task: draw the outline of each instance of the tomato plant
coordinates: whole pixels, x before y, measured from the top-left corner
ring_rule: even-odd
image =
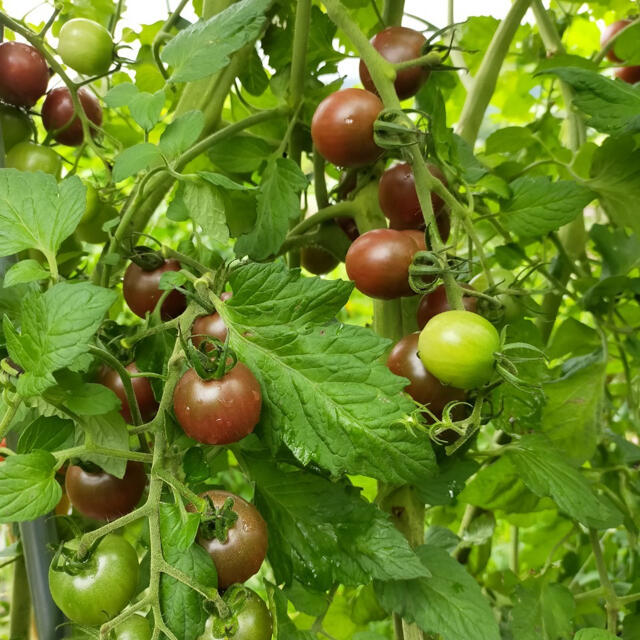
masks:
[[[86,75],[97,75],[104,74],[110,67],[113,55],[113,42],[110,33],[101,25],[94,21],[83,18],[75,18],[63,24],[59,33],[57,51],[64,63],[76,71]]]

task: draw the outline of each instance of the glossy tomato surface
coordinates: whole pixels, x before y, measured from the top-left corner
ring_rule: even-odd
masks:
[[[101,25],[94,21],[83,18],[77,18],[64,23],[59,31],[58,53],[66,65],[78,72],[87,75],[99,75],[105,73],[109,68],[112,62],[114,45],[110,33]]]
[[[426,39],[422,33],[402,26],[391,26],[378,33],[372,38],[371,43],[376,50],[389,62],[396,63],[415,59],[423,55],[423,48],[426,43]],[[429,71],[421,67],[414,67],[398,71],[394,84],[398,97],[402,100],[414,96],[429,76]],[[372,92],[377,92],[365,62],[361,60],[359,70],[361,82],[366,89]]]
[[[419,355],[426,369],[442,382],[464,390],[480,387],[489,381],[493,375],[495,362],[494,354],[500,349],[500,338],[496,329],[483,317],[467,311],[452,310],[438,314],[429,321],[420,334],[419,341]]]
[[[216,338],[222,342],[226,340],[228,330],[221,316],[216,312],[205,316],[201,316],[195,320],[192,329],[192,343],[197,349],[202,342],[205,336]],[[232,292],[223,292],[220,296],[221,300],[226,301],[232,297]]]
[[[309,272],[315,275],[324,275],[336,268],[340,261],[327,251],[321,248],[315,247],[306,247],[301,249],[301,265]]]
[[[363,166],[374,162],[383,151],[375,144],[373,125],[383,108],[381,100],[372,93],[361,89],[349,88],[331,94],[319,104],[312,119],[311,134],[316,148],[327,160],[338,166],[347,167]]]
[[[151,640],[152,636],[152,631],[150,622],[145,618],[139,615],[133,615],[115,628],[113,638],[115,640]]]
[[[53,134],[54,139],[60,143],[70,146],[78,146],[83,142],[84,138],[81,120],[76,116],[70,92],[67,87],[59,87],[49,92],[42,108],[42,118],[44,127],[48,132]],[[89,89],[83,87],[78,90],[78,97],[84,111],[91,122],[98,126],[102,125],[102,109],[97,98]]]
[[[177,260],[170,259],[158,268],[148,272],[135,263],[131,263],[125,273],[123,281],[123,294],[126,302],[132,312],[143,319],[147,312],[152,313],[164,292],[158,288],[162,274],[168,271],[179,271],[181,267]],[[161,309],[161,316],[163,320],[174,318],[182,314],[186,307],[186,300],[184,294],[174,289],[163,302]]]
[[[43,146],[30,142],[19,142],[6,154],[6,168],[13,168],[23,171],[33,172],[40,171],[59,177],[62,167],[62,162],[60,157],[52,148]]]
[[[606,26],[601,36],[601,47],[604,48],[613,37],[620,31],[630,24],[632,21],[628,19],[623,19],[610,24],[611,25]],[[608,60],[615,62],[623,62],[615,53],[615,44],[607,53]]]
[[[621,67],[615,70],[615,74],[616,78],[620,79],[629,84],[635,85],[636,83],[640,82],[640,66],[629,66],[627,67]]]
[[[382,211],[389,220],[391,228],[398,229],[417,229],[425,225],[424,219],[417,192],[412,167],[407,163],[399,163],[384,171],[379,184],[379,201]],[[444,241],[448,238],[450,227],[449,215],[445,209],[443,200],[433,192],[431,198],[432,204],[439,230]],[[447,186],[446,177],[437,166],[429,164],[428,168],[431,174]]]
[[[32,125],[29,116],[22,110],[6,105],[0,104],[0,122],[5,153],[17,144],[28,140],[32,133]]]
[[[31,107],[45,94],[49,80],[49,68],[43,55],[31,45],[13,41],[0,44],[0,99],[15,106]]]
[[[266,523],[255,506],[236,495],[225,491],[211,490],[200,496],[204,498],[208,495],[216,508],[221,508],[229,497],[234,500],[233,509],[238,516],[237,520],[229,530],[226,541],[222,542],[216,538],[208,539],[205,534],[206,526],[201,526],[199,542],[211,557],[216,567],[218,575],[218,588],[225,589],[233,584],[245,582],[259,570],[266,556],[268,541],[268,535]]]
[[[413,294],[408,281],[408,270],[418,246],[412,237],[391,229],[375,229],[364,234],[354,241],[347,254],[345,262],[348,276],[354,282],[357,289],[370,297],[382,299],[392,299]]]
[[[217,380],[202,380],[194,369],[189,369],[179,381],[174,392],[173,402],[176,418],[187,435],[199,442],[212,445],[219,445],[237,442],[252,432],[259,421],[262,403],[261,387],[253,374],[244,364],[238,362],[225,376]]]
[[[146,476],[143,464],[136,461],[128,461],[124,477],[120,479],[100,469],[94,472],[87,471],[76,465],[71,465],[66,472],[65,489],[72,505],[84,516],[98,520],[111,521],[132,511],[140,501],[146,485]]]
[[[407,378],[410,382],[405,388],[405,392],[409,394],[416,402],[427,406],[429,410],[439,417],[447,403],[454,401],[463,401],[465,397],[465,391],[449,386],[443,385],[437,378],[427,371],[418,354],[419,332],[407,335],[394,346],[387,359],[387,366],[396,375]]]
[[[55,570],[53,563],[49,571],[49,587],[53,600],[69,620],[78,624],[89,625],[100,625],[112,619],[122,611],[134,595],[138,580],[139,565],[135,549],[121,536],[110,534],[103,538],[80,569],[71,574],[61,570]],[[75,546],[70,542],[69,547]]]
[[[440,285],[433,291],[423,296],[418,306],[417,315],[418,326],[421,330],[426,325],[428,321],[436,315],[445,311],[450,311],[451,308],[448,302],[444,285]],[[463,295],[462,301],[466,311],[475,312],[477,308],[477,298],[473,296]],[[463,285],[465,288],[472,289],[471,285]]]
[[[148,378],[140,377],[132,377],[131,381],[143,422],[147,422],[154,418],[158,409],[158,404],[155,398]],[[99,372],[99,382],[110,389],[117,395],[121,402],[121,408],[120,413],[127,423],[132,424],[132,416],[122,381],[120,375],[113,369],[104,365]],[[140,373],[135,362],[133,362],[126,366],[126,370],[132,374],[136,374]]]

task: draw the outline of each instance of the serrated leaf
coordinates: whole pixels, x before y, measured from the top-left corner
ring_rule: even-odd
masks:
[[[187,181],[180,184],[175,194],[174,201],[178,211],[187,212],[193,221],[201,227],[204,233],[213,239],[221,243],[226,243],[229,238],[229,232],[226,222],[225,207],[223,198],[218,188],[205,181]]]
[[[128,82],[117,85],[110,89],[104,96],[103,100],[106,105],[111,108],[115,108],[128,105],[131,101],[139,92],[138,88],[133,83]]]
[[[438,634],[444,640],[468,640],[472,638],[482,638],[482,640],[500,640],[499,630],[488,601],[481,592],[480,587],[466,569],[440,547],[425,545],[415,551],[432,575],[428,578],[374,583],[377,596],[382,606],[388,611],[393,611],[409,622],[415,622],[424,632]]]
[[[176,156],[184,151],[194,144],[198,139],[204,127],[205,121],[202,111],[194,110],[183,114],[169,124],[161,136],[159,143],[159,147],[166,156],[171,157]]]
[[[85,382],[79,374],[64,370],[55,375],[59,385],[52,388],[46,392],[45,399],[49,400],[54,399],[56,403],[63,405],[78,416],[101,415],[121,409],[121,401],[112,390],[101,384]]]
[[[189,82],[210,76],[226,66],[230,60],[230,56],[258,36],[265,22],[264,14],[270,5],[272,0],[241,0],[207,20],[201,20],[183,30],[166,44],[161,53],[161,59],[173,68],[170,80],[174,82]]]
[[[84,433],[84,442],[101,447],[123,451],[129,451],[129,434],[124,420],[118,411],[106,415],[84,416],[78,422]],[[125,459],[112,457],[93,453],[82,453],[81,459],[93,462],[109,473],[119,478],[124,476],[127,463]]]
[[[150,131],[159,121],[162,110],[165,100],[165,92],[161,90],[152,94],[147,92],[140,92],[131,98],[128,104],[129,109],[134,120],[146,131]]]
[[[284,593],[273,584],[266,582],[266,588],[269,595],[275,604],[275,628],[277,640],[316,640],[317,635],[309,631],[299,630],[289,616],[288,611],[288,603],[287,598]]]
[[[17,445],[17,453],[22,454],[26,454],[38,449],[50,452],[72,447],[74,443],[75,426],[72,420],[66,419],[56,416],[40,416],[26,427],[21,433]]]
[[[265,92],[269,85],[269,78],[266,72],[262,60],[254,47],[249,53],[243,66],[238,76],[243,87],[248,93],[254,96],[260,96]]]
[[[594,224],[588,232],[603,260],[602,277],[622,275],[626,275],[633,269],[640,265],[640,236],[634,234],[630,235],[623,229],[616,229],[606,225]]]
[[[617,640],[617,636],[614,635],[603,629],[593,628],[586,628],[578,631],[574,636],[573,640]]]
[[[185,551],[194,543],[200,523],[200,516],[196,513],[187,512],[180,509],[176,504],[160,503],[159,515],[161,535],[163,548],[169,547],[178,551]]]
[[[162,160],[162,155],[158,147],[150,143],[140,143],[124,150],[115,159],[113,171],[113,178],[115,182],[119,182],[143,170],[159,164]]]
[[[4,462],[0,462],[0,523],[9,523],[29,521],[47,513],[53,509],[60,499],[62,492],[61,488],[55,477],[55,471],[56,459],[48,451],[34,451],[28,454],[9,456]]]
[[[222,141],[211,148],[208,154],[214,164],[229,173],[250,173],[258,169],[265,161],[273,150],[270,144],[265,140],[256,136],[245,134],[241,134]]]
[[[228,190],[243,191],[256,189],[255,187],[238,183],[234,181],[222,174],[202,171],[198,173],[199,176],[211,184]]]
[[[26,259],[15,264],[6,272],[4,282],[4,287],[10,287],[19,284],[24,284],[50,278],[50,272],[42,267],[42,265],[35,260],[30,259]]]

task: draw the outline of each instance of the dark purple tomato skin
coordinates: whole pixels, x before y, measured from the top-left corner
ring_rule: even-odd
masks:
[[[615,74],[616,78],[618,78],[629,84],[634,85],[640,81],[640,66],[631,66],[627,67],[621,67],[616,69]]]
[[[384,107],[379,97],[370,92],[361,89],[349,88],[332,93],[319,104],[314,114],[311,125],[311,134],[316,147],[323,157],[337,166],[346,167],[357,167],[373,163],[383,151],[374,142],[373,124]]]
[[[417,193],[412,168],[408,163],[400,163],[386,170],[381,177],[379,185],[379,203],[384,214],[390,221],[390,227],[396,229],[417,229],[424,226],[424,219]],[[449,237],[449,217],[445,209],[443,200],[436,194],[432,192],[431,200],[440,233],[444,241]],[[445,176],[437,166],[429,164],[428,169],[433,176],[437,178],[446,186],[447,182]]]
[[[423,296],[419,304],[417,312],[418,327],[422,329],[432,317],[443,312],[452,310],[448,302],[444,285],[440,285],[430,293]],[[475,296],[463,295],[462,301],[466,311],[476,312],[477,307],[477,299]],[[465,288],[474,289],[468,285],[463,285]]]
[[[157,412],[159,406],[154,396],[149,380],[142,377],[136,377],[131,379],[132,384],[143,422],[147,422],[154,418]],[[121,402],[121,408],[120,413],[127,423],[132,424],[132,416],[122,381],[119,375],[114,369],[105,366],[100,370],[99,377],[100,383],[109,388],[117,395]],[[133,374],[140,373],[134,361],[126,366],[126,370]]]
[[[197,349],[200,345],[206,335],[224,342],[227,336],[228,330],[221,316],[216,311],[212,314],[202,316],[196,319],[192,327],[192,343]],[[220,297],[224,302],[232,297],[232,292],[223,292]]]
[[[43,55],[31,45],[17,42],[5,42],[0,45],[0,99],[15,106],[31,107],[45,94],[49,80],[49,68]]]
[[[259,421],[262,403],[261,387],[253,374],[244,364],[238,362],[222,379],[205,381],[200,378],[194,369],[188,369],[177,384],[173,399],[176,418],[186,434],[198,442],[211,445],[222,445],[237,442],[252,432]]]
[[[139,317],[144,318],[147,312],[152,313],[164,292],[158,288],[162,274],[168,271],[180,271],[180,262],[174,259],[169,259],[160,267],[151,271],[146,271],[135,263],[131,263],[125,273],[123,281],[123,295],[131,311]],[[169,320],[182,314],[186,308],[186,298],[181,292],[174,290],[167,297],[161,306],[161,316],[163,320]]]
[[[374,36],[371,41],[374,48],[389,62],[396,63],[416,59],[422,55],[426,39],[421,33],[409,28],[398,26],[393,26],[385,29]],[[396,92],[401,100],[414,96],[429,76],[429,71],[421,67],[413,67],[399,72],[394,83]],[[368,91],[376,93],[376,89],[365,63],[361,59],[359,70],[361,82]]]
[[[360,236],[349,248],[345,261],[347,273],[359,291],[373,298],[384,299],[392,299],[413,294],[408,281],[408,270],[418,246],[410,235],[391,229],[375,229]]]
[[[234,584],[244,582],[257,573],[265,559],[268,545],[268,536],[267,525],[255,506],[241,498],[229,492],[217,490],[212,490],[200,495],[204,498],[208,495],[216,508],[222,507],[228,498],[232,498],[234,502],[233,509],[239,517],[229,530],[227,540],[223,543],[216,539],[207,539],[202,536],[199,537],[199,543],[210,555],[216,567],[218,575],[218,589],[225,589]],[[189,510],[194,510],[190,504]]]
[[[406,230],[402,230],[401,233],[406,236],[411,238],[416,245],[419,251],[427,251],[427,246],[425,232],[422,230],[417,230],[410,229]]]
[[[76,465],[69,466],[66,473],[65,484],[65,489],[71,503],[82,515],[89,518],[105,521],[111,521],[129,513],[138,505],[145,488],[147,479],[143,464],[136,461],[128,461],[124,477],[120,479],[102,470],[95,472],[89,472]]]
[[[353,241],[359,237],[360,235],[357,225],[354,219],[345,217],[340,217],[335,219],[335,221],[340,227],[350,240]]]
[[[324,275],[336,268],[340,261],[327,251],[321,248],[313,247],[306,247],[301,249],[301,265],[309,272],[315,275]]]
[[[622,19],[624,20],[619,20],[607,26],[604,30],[601,36],[601,47],[604,48],[613,37],[620,31],[630,24],[632,21],[628,19]],[[622,62],[622,60],[615,54],[614,47],[607,52],[607,59],[613,62]]]
[[[60,143],[70,146],[77,146],[82,144],[84,138],[81,121],[76,116],[70,92],[66,87],[59,87],[49,92],[42,108],[42,118],[44,127],[49,133],[62,128],[71,121],[71,124],[62,131],[54,135],[54,139]],[[102,125],[102,109],[98,100],[90,90],[83,87],[78,90],[78,98],[89,120],[97,126]]]
[[[455,401],[463,401],[465,397],[465,391],[453,387],[444,385],[436,378],[426,370],[418,355],[418,346],[419,332],[408,334],[394,346],[387,359],[387,367],[396,375],[409,379],[410,383],[404,389],[415,401],[428,407],[437,417],[441,417],[447,403]]]

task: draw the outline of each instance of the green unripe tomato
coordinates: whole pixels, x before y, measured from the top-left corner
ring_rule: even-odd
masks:
[[[13,147],[6,155],[6,167],[31,172],[42,171],[59,178],[61,172],[62,164],[61,158],[53,149],[30,142],[20,142]]]
[[[493,374],[495,361],[494,353],[500,348],[500,337],[495,327],[480,315],[466,311],[453,310],[441,313],[433,317],[422,330],[419,339],[419,356],[426,369],[443,383],[462,389],[467,390],[482,386],[490,380]]]
[[[5,153],[11,150],[16,144],[26,141],[30,138],[32,131],[31,121],[28,115],[19,109],[6,105],[0,104],[0,125],[2,128],[2,134]]]
[[[101,201],[96,190],[91,184],[87,184],[86,207],[82,218],[76,230],[76,233],[80,240],[88,243],[97,244],[101,244],[107,241],[109,237],[107,232],[103,231],[103,227],[104,223],[116,217],[118,213],[115,207],[106,204]]]
[[[138,615],[133,615],[122,623],[116,627],[111,637],[115,640],[151,640],[152,636],[152,630],[149,621],[145,618]]]
[[[114,45],[110,33],[101,25],[94,21],[83,18],[78,18],[69,21],[62,26],[59,33],[58,53],[66,65],[78,72],[85,75],[99,75],[105,73],[109,68],[112,62]]]

